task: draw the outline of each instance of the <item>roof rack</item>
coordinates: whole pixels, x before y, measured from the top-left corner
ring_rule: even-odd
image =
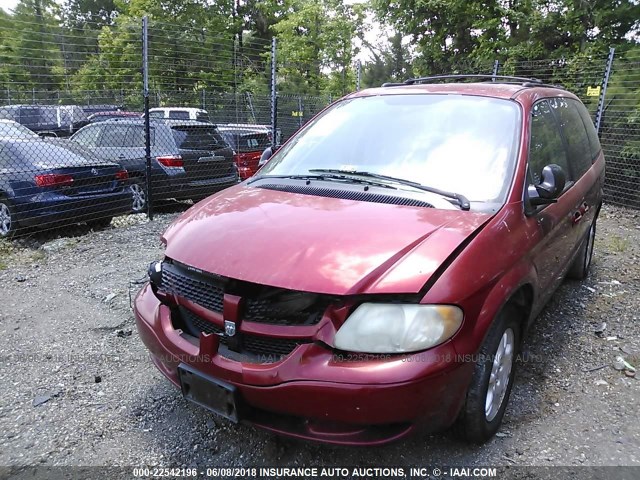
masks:
[[[388,82],[383,84],[382,87],[404,86],[425,83],[435,83],[447,80],[480,79],[490,79],[494,82],[501,83],[511,83],[520,84],[525,87],[539,86],[543,87],[558,88],[562,89],[562,87],[556,85],[546,84],[541,79],[523,77],[487,74],[451,74],[449,75],[440,75],[407,79],[407,80],[401,83]]]

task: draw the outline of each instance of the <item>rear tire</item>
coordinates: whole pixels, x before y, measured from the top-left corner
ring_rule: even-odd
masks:
[[[511,305],[506,305],[498,315],[491,327],[480,349],[471,382],[469,386],[464,404],[454,426],[454,431],[459,438],[470,443],[483,443],[490,439],[498,430],[502,422],[512,387],[515,372],[516,356],[520,339],[520,315],[517,309]]]
[[[9,239],[14,237],[18,231],[18,224],[15,218],[15,213],[11,204],[4,198],[0,197],[0,239]]]
[[[583,280],[587,278],[589,271],[593,254],[593,250],[596,232],[596,220],[595,217],[580,247],[575,259],[572,264],[567,273],[567,278],[578,280]]]

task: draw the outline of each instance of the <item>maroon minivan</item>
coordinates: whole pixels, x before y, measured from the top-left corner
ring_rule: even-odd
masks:
[[[348,95],[321,112],[274,154],[254,178],[201,201],[175,221],[161,238],[166,246],[165,258],[149,267],[150,280],[134,300],[137,328],[157,367],[190,400],[234,422],[245,421],[275,433],[334,444],[377,445],[398,439],[419,428],[434,430],[454,425],[463,438],[477,443],[487,440],[499,429],[513,384],[515,361],[525,331],[566,275],[582,280],[589,270],[606,166],[594,125],[584,105],[571,92],[527,78],[478,76],[475,83],[449,82],[461,75],[410,80]]]

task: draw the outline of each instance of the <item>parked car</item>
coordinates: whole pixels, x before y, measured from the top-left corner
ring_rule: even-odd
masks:
[[[272,144],[272,137],[270,128],[264,125],[234,124],[218,124],[218,129],[224,138],[234,150],[234,159],[238,168],[241,180],[249,178],[256,173],[259,167],[258,164],[263,151]]]
[[[39,139],[38,135],[34,132],[20,124],[12,120],[0,119],[0,137],[7,138]]]
[[[114,111],[118,111],[124,108],[122,105],[110,104],[96,104],[94,105],[86,105],[81,107],[88,116],[95,113],[99,112]]]
[[[39,139],[19,139],[2,137],[0,141],[0,238],[11,237],[26,227],[50,228],[68,224],[85,222],[96,228],[108,225],[114,216],[129,212],[131,204],[131,193],[126,184],[128,173],[117,164],[98,160],[93,156],[72,148],[67,148],[59,141],[50,142]]]
[[[277,434],[335,444],[377,445],[401,438],[421,427],[432,431],[454,425],[463,438],[473,442],[487,441],[498,429],[506,409],[524,333],[565,277],[585,279],[590,267],[606,166],[597,134],[586,108],[573,93],[532,80],[514,77],[488,77],[486,83],[444,83],[442,78],[419,79],[351,94],[324,110],[278,150],[256,176],[193,207],[173,222],[164,233],[165,257],[149,266],[149,282],[137,295],[134,306],[138,331],[158,369],[191,401],[235,422],[246,421]],[[549,341],[563,342],[559,332],[549,332]]]
[[[149,118],[156,119],[192,120],[210,123],[210,118],[206,110],[196,108],[180,107],[158,107],[149,109]]]
[[[172,198],[198,201],[211,194],[238,183],[238,173],[233,161],[233,151],[220,135],[214,125],[195,121],[166,121],[152,121],[150,130],[152,163],[151,168],[151,183],[153,198],[159,200]],[[101,159],[117,162],[130,173],[133,197],[132,212],[143,212],[146,208],[146,169],[144,120],[110,120],[89,125],[75,134],[71,139],[89,149]]]
[[[68,137],[77,130],[88,123],[87,116],[81,107],[74,105],[61,105],[57,106],[43,105],[9,105],[0,107],[0,118],[9,119],[21,124],[36,133],[43,136]]]
[[[142,117],[142,113],[140,112],[122,111],[118,110],[116,111],[107,111],[97,112],[89,115],[88,119],[88,123],[94,123],[109,120],[124,118],[129,118],[129,119]]]

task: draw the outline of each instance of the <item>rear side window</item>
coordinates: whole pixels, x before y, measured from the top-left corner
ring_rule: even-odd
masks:
[[[589,142],[592,162],[599,156],[602,149],[595,126],[591,117],[585,106],[581,103],[576,101],[572,101],[579,114],[584,124]]]
[[[535,184],[540,183],[542,170],[546,166],[550,164],[558,164],[564,171],[568,180],[572,180],[571,171],[569,167],[567,156],[560,133],[558,124],[552,112],[548,102],[545,100],[535,104],[532,111],[531,132],[529,151],[529,170]]]
[[[584,125],[579,113],[575,106],[574,102],[564,98],[555,98],[549,100],[549,104],[556,113],[567,143],[568,157],[576,179],[582,176],[592,166],[592,158],[590,145]]]
[[[171,110],[169,112],[169,118],[172,119],[188,120],[189,118],[189,113],[185,111],[181,111]]]
[[[128,127],[127,125],[110,125],[104,127],[103,133],[100,140],[100,147],[125,147],[125,137],[127,133]]]
[[[124,146],[131,148],[143,148],[146,146],[145,141],[145,131],[143,126],[139,126],[130,126],[127,131],[124,141]],[[150,144],[153,146],[155,142],[155,129],[150,127]]]
[[[149,113],[149,117],[152,118],[164,118],[164,112],[162,111],[154,111]]]
[[[19,123],[27,126],[32,125],[36,126],[40,124],[40,112],[39,108],[21,108],[19,111]]]
[[[100,127],[90,127],[82,129],[73,136],[73,140],[78,143],[86,147],[90,147],[92,148],[97,146],[99,134],[100,134]]]
[[[7,150],[2,143],[1,145],[0,143],[0,168],[7,168],[11,166],[11,158]]]
[[[172,132],[178,148],[183,149],[203,150],[224,148],[228,146],[215,128],[205,127],[173,127]]]

